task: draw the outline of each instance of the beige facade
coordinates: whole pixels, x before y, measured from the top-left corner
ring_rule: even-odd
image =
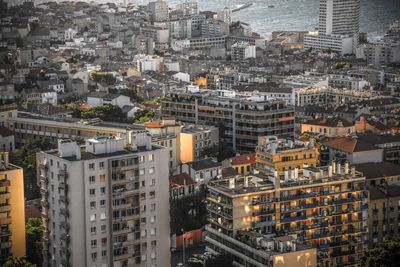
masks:
[[[0,242],[0,255],[2,260],[4,260],[11,256],[18,257],[24,257],[26,254],[25,239],[25,215],[24,192],[24,180],[22,168],[13,165],[8,162],[8,152],[1,152],[0,155]]]

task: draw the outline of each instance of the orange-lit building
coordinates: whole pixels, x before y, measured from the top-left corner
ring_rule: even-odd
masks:
[[[234,168],[237,173],[240,174],[247,175],[251,173],[255,167],[256,163],[256,155],[255,153],[251,153],[249,154],[245,154],[236,156],[223,161],[223,166],[226,167],[230,167]]]
[[[26,254],[25,237],[25,221],[24,198],[24,188],[23,169],[9,163],[7,152],[1,152],[0,155],[0,242],[1,249],[0,252],[0,266],[1,264],[1,260],[4,260],[11,256],[20,257],[24,257]]]

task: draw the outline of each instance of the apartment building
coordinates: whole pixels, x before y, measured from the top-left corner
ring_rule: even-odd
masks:
[[[295,104],[296,106],[319,105],[329,107],[337,107],[344,104],[354,102],[371,99],[374,95],[368,91],[359,91],[342,88],[336,88],[321,86],[323,87],[310,87],[296,88],[294,94]]]
[[[16,257],[25,257],[26,253],[25,234],[25,214],[24,191],[24,184],[23,169],[19,167],[9,163],[8,152],[0,152],[0,265],[9,257],[13,256]]]
[[[281,100],[269,100],[266,96],[254,95],[246,97],[236,97],[233,93],[230,95],[219,96],[219,91],[198,90],[184,92],[174,91],[161,101],[161,110],[162,116],[173,117],[179,121],[190,123],[206,125],[223,126],[222,136],[235,151],[240,152],[253,152],[258,142],[258,136],[272,135],[283,136],[293,136],[294,132],[294,108],[287,106],[285,101]]]
[[[287,237],[296,233],[302,244],[309,245],[318,250],[318,266],[359,266],[359,258],[364,249],[365,237],[368,228],[368,192],[365,188],[365,177],[347,164],[343,165],[333,163],[326,167],[307,167],[295,173],[293,177],[280,175],[276,172],[272,175],[267,176],[259,174],[228,179],[211,181],[208,186],[208,196],[207,200],[208,218],[207,234],[208,247],[214,251],[230,253],[243,266],[249,263],[253,266],[268,266],[265,250],[256,246],[252,254],[237,255],[245,250],[240,243],[244,240],[241,236],[242,231],[249,231],[263,238],[269,236]]]
[[[273,136],[259,138],[259,143],[256,149],[256,168],[261,172],[267,174],[271,174],[276,171],[280,174],[284,174],[286,177],[290,175],[294,176],[295,172],[305,167],[316,167],[319,162],[318,157],[319,153],[314,141],[313,139],[309,142],[295,141],[284,139],[279,139]]]
[[[219,131],[218,127],[213,126],[199,125],[187,125],[182,128],[180,135],[180,159],[182,163],[190,162],[204,158],[204,154],[203,153],[205,149],[220,145],[219,144]]]
[[[174,120],[168,119],[160,121],[156,121],[144,123],[144,127],[151,134],[153,143],[167,148],[168,152],[168,159],[169,169],[171,174],[175,174],[178,166],[181,162],[181,132],[182,126]]]
[[[231,57],[232,61],[241,61],[245,60],[249,58],[256,58],[256,47],[255,45],[251,45],[247,43],[241,42],[243,43],[237,43],[231,46]]]
[[[389,239],[400,237],[400,186],[383,184],[369,190],[370,194],[370,202],[369,213],[370,215],[368,225],[369,232],[368,235],[369,247],[376,245]]]
[[[301,130],[300,128],[301,133],[305,133],[305,132],[323,135],[327,137],[334,137],[343,136],[355,133],[355,128],[354,123],[350,122],[344,118],[338,117],[334,117],[330,116],[328,117],[321,117],[314,119],[308,120],[301,122]]]
[[[167,150],[159,146],[151,144],[151,138],[148,132],[143,131],[134,133],[132,145],[126,148],[124,140],[118,137],[94,137],[86,140],[85,146],[81,147],[75,142],[68,140],[58,140],[58,149],[37,153],[39,183],[42,199],[42,216],[44,223],[44,242],[43,246],[44,266],[144,266],[148,267],[161,266],[170,261],[169,226],[169,201],[168,162],[164,160],[168,155]]]

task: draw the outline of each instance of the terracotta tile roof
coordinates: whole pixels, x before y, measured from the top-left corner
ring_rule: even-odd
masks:
[[[330,127],[350,127],[354,125],[354,124],[343,118],[339,117],[332,117],[322,118],[323,117],[315,119],[306,121],[302,124],[314,125]]]
[[[183,173],[175,175],[170,178],[170,184],[172,188],[174,188],[186,185],[191,185],[195,184],[194,180],[186,173]]]
[[[357,171],[361,171],[366,178],[367,179],[373,179],[387,177],[395,176],[400,175],[400,165],[388,162],[382,162],[378,163],[370,163],[356,164],[354,165]]]
[[[233,157],[229,159],[230,162],[232,166],[240,165],[251,164],[255,164],[256,162],[256,154],[254,153],[250,153],[252,154],[246,154]]]
[[[349,153],[367,151],[380,149],[380,148],[372,144],[357,139],[357,137],[339,137],[325,142],[322,142],[322,145],[343,151]]]

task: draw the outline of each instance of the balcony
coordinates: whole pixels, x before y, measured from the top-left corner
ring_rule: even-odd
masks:
[[[267,221],[253,222],[252,224],[254,228],[257,228],[265,226],[271,226],[276,224],[276,221],[274,220],[270,220],[272,221]]]
[[[274,209],[270,209],[272,210],[265,210],[255,211],[251,214],[254,216],[260,216],[273,214],[277,211]]]
[[[12,222],[12,218],[8,217],[9,218],[0,218],[0,225],[4,225],[11,224]]]
[[[317,194],[313,192],[309,193],[306,193],[293,195],[285,196],[281,196],[280,199],[282,201],[287,201],[294,200],[298,199],[307,198],[315,197]]]
[[[11,205],[7,204],[1,204],[0,207],[0,213],[4,212],[8,212],[11,211]]]
[[[0,248],[2,249],[11,248],[12,246],[12,241],[8,241],[4,242],[1,242],[0,244]]]
[[[9,199],[11,197],[11,193],[7,191],[4,191],[0,192],[0,198],[5,199]]]
[[[10,184],[10,180],[6,179],[2,179],[1,181],[0,179],[0,187],[6,187],[10,186],[11,182]]]
[[[280,219],[281,223],[296,222],[294,221],[304,220],[308,218],[304,215],[300,215],[302,216],[289,217],[283,218]]]

